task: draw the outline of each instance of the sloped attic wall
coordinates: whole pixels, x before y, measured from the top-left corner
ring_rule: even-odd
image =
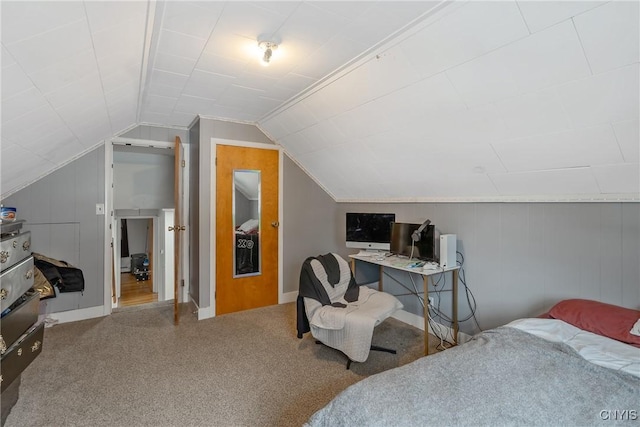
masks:
[[[610,2],[474,1],[450,4],[410,31],[391,41],[357,63],[315,87],[259,123],[266,133],[285,147],[292,157],[338,201],[521,200],[640,200],[639,147],[639,2]]]

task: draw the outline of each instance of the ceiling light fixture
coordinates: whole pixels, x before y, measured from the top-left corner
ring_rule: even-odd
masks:
[[[275,50],[279,47],[276,43],[267,41],[261,41],[258,45],[260,48],[264,53],[262,59],[263,65],[267,65],[269,64],[274,50]]]

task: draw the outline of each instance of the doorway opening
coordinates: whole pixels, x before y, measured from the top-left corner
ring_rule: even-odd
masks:
[[[113,309],[174,300],[174,237],[172,232],[168,231],[168,226],[174,223],[174,208],[158,210],[158,215],[142,216],[119,215],[116,210],[116,237],[114,241],[114,250],[115,294]]]
[[[119,246],[114,253],[119,254],[120,268],[115,271],[119,271],[118,302],[118,307],[132,306],[156,302],[158,301],[157,283],[154,279],[153,269],[155,264],[154,255],[158,252],[154,250],[154,226],[155,218],[136,218],[127,217],[119,219]]]

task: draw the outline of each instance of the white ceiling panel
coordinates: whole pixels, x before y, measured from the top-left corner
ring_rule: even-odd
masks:
[[[15,63],[7,67],[2,67],[2,86],[1,84],[3,98],[9,98],[27,90],[33,88],[33,84],[18,64]]]
[[[3,69],[12,65],[16,64],[15,60],[6,48],[2,44],[1,49],[1,58],[0,60],[2,68]]]
[[[206,38],[201,38],[164,29],[161,32],[158,45],[158,52],[195,59],[199,57],[206,43]]]
[[[609,125],[599,127],[553,133],[512,140],[493,144],[496,151],[506,168],[511,172],[579,167],[603,164],[623,163],[623,159],[618,147],[613,130]]]
[[[98,68],[93,50],[88,49],[74,56],[55,63],[47,67],[31,73],[29,77],[42,93],[47,93],[64,87],[71,84],[76,81],[83,78],[88,74],[97,73]]]
[[[158,70],[153,70],[151,81],[155,84],[177,88],[183,88],[189,79],[188,75],[174,73]]]
[[[595,74],[638,62],[640,53],[640,3],[636,1],[619,1],[600,6],[574,18],[575,25],[591,68]]]
[[[84,2],[84,5],[92,33],[94,33],[120,26],[124,23],[133,21],[143,23],[146,21],[148,5],[148,1],[130,0],[123,2],[115,7],[112,1],[107,0],[105,1],[92,1]],[[81,2],[72,2],[76,4]]]
[[[281,27],[277,29],[278,34],[283,34],[283,36],[290,33],[297,34],[299,38],[319,44],[323,44],[327,42],[349,23],[349,19],[345,17],[325,10],[320,7],[316,7],[313,3],[302,2],[295,10]]]
[[[18,146],[14,146],[9,149],[2,151],[2,162],[1,162],[3,177],[2,185],[4,190],[5,185],[9,188],[19,187],[26,182],[30,182],[52,170],[56,166],[52,162],[48,161],[33,153]]]
[[[366,45],[371,46],[387,38],[398,31],[430,10],[440,2],[425,1],[407,2],[395,2],[367,2],[372,6],[368,8],[360,15],[355,17],[345,26],[341,30],[339,34],[347,38]]]
[[[618,165],[620,164],[596,166],[592,167],[593,173],[597,180],[600,190],[604,193],[640,193],[640,163],[628,163],[630,164]]]
[[[2,40],[4,44],[10,44],[22,40],[30,38],[77,21],[85,19],[84,6],[82,2],[73,2],[31,1],[27,2],[11,1],[6,1],[2,3],[2,31],[1,29]]]
[[[627,121],[617,122],[612,124],[620,149],[626,162],[635,163],[640,161],[640,137],[639,120],[629,120]]]
[[[214,110],[215,101],[210,99],[190,96],[188,95],[182,95],[178,100],[175,106],[175,111],[180,112],[187,113],[191,113],[194,115],[201,114],[205,115],[212,114]]]
[[[495,101],[508,97],[536,90],[589,76],[590,72],[579,39],[571,22],[566,22],[555,26],[508,45],[446,72],[454,85],[471,106]]]
[[[164,12],[163,27],[168,30],[179,33],[185,34],[203,39],[207,39],[220,15],[220,13],[213,12],[200,7],[198,2],[166,2]]]
[[[72,57],[92,48],[92,43],[86,19],[84,19],[20,41],[5,45],[16,61],[19,62],[27,74],[35,72],[64,59]]]
[[[323,45],[307,54],[305,60],[301,62],[298,66],[292,69],[295,73],[311,77],[318,80],[339,67],[336,65],[341,65],[349,61],[364,51],[367,46],[358,42],[350,40],[339,35],[330,39]],[[296,54],[296,52],[287,52],[287,54]]]
[[[16,119],[34,110],[36,110],[47,105],[47,101],[35,87],[33,87],[9,98],[2,98],[2,119],[3,123]]]
[[[461,198],[549,196],[552,200],[596,199],[606,194],[625,193],[631,201],[640,198],[628,179],[635,179],[639,160],[638,2],[496,1],[445,2],[435,1],[174,1],[53,1],[2,2],[2,165],[3,197],[118,133],[140,124],[187,127],[197,115],[258,125],[337,200],[404,200]],[[262,65],[258,40],[278,42],[269,66]],[[17,174],[17,164],[39,168]]]
[[[501,195],[535,196],[544,195],[569,195],[592,194],[599,194],[600,190],[590,168],[586,167],[585,168],[563,169],[543,171],[524,172],[493,174],[489,175]]]
[[[58,123],[63,124],[58,114],[57,115],[48,103],[46,105],[21,116],[14,120],[8,121],[2,123],[2,134],[3,140],[6,136],[17,143],[21,143],[23,135],[27,135],[41,125],[52,123]],[[27,140],[29,137],[25,137]]]
[[[229,76],[236,76],[246,71],[248,67],[248,61],[245,59],[241,60],[233,59],[211,53],[204,52],[199,59],[195,67],[199,70]],[[185,74],[190,74],[193,68]]]
[[[450,14],[406,39],[398,45],[411,59],[412,64],[422,77],[427,77],[480,56],[504,45],[529,35],[529,33],[518,8],[514,1],[503,1],[487,2],[475,1],[467,3],[455,13]]]
[[[170,114],[172,111],[177,101],[177,98],[159,96],[157,95],[148,95],[145,100],[146,111],[149,111],[164,114]]]
[[[517,3],[526,21],[527,25],[531,32],[537,32],[545,28],[583,13],[605,3],[604,1],[543,1],[519,0]]]
[[[162,53],[158,53],[155,57],[154,68],[160,70],[178,74],[189,75],[193,70],[197,62],[195,59],[166,54]]]
[[[65,106],[70,104],[74,105],[79,109],[83,108],[83,105],[89,103],[95,103],[103,97],[103,88],[101,82],[99,72],[95,72],[84,76],[61,88],[48,92],[45,96],[54,109],[58,110]]]
[[[497,102],[495,106],[509,130],[509,137],[514,138],[559,131],[566,130],[571,128],[571,123],[565,112],[561,102],[555,90],[542,90],[509,98],[505,100]]]
[[[609,72],[584,79],[574,81],[558,87],[557,91],[566,112],[575,127],[584,127],[602,123],[607,123],[634,119],[638,118],[640,112],[639,104],[640,77],[638,63]]]

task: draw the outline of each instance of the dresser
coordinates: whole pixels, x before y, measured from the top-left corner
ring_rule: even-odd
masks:
[[[31,252],[31,233],[21,231],[24,220],[1,224],[0,268],[0,390],[2,405],[2,425],[18,397],[21,374],[41,352],[44,334],[44,323],[38,321],[40,294],[32,289],[34,282],[34,262]]]

